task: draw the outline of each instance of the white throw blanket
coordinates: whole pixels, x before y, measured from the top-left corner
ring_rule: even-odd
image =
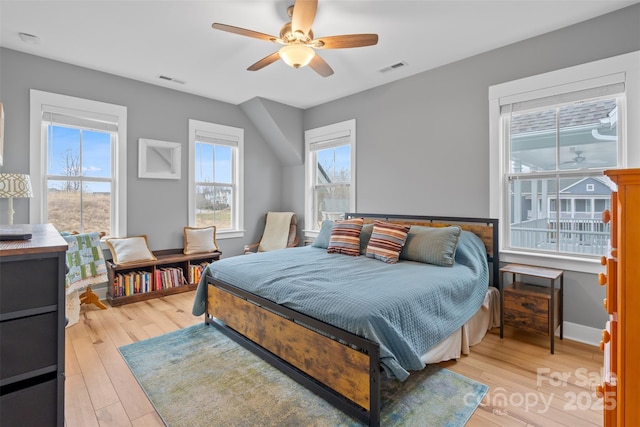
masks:
[[[258,248],[258,252],[263,252],[286,248],[288,239],[291,221],[294,212],[268,212],[264,232]]]

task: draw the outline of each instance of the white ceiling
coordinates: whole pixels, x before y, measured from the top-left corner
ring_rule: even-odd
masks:
[[[316,37],[358,33],[378,33],[379,44],[370,47],[319,51],[335,72],[333,76],[323,78],[309,68],[294,69],[279,61],[257,72],[245,71],[248,66],[277,50],[280,45],[211,29],[214,21],[278,36],[280,27],[289,20],[285,10],[294,0],[212,0],[206,1],[76,0],[68,1],[0,0],[0,46],[214,99],[237,104],[257,96],[301,108],[308,108],[496,48],[595,17],[638,2],[617,0],[501,0],[320,0],[313,28]],[[40,37],[40,44],[34,45],[22,42],[18,36],[19,31]],[[400,61],[406,62],[408,66],[386,73],[377,71]],[[186,82],[182,84],[158,79],[159,74]]]

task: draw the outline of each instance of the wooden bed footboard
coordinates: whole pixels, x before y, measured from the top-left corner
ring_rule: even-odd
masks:
[[[380,421],[380,373],[379,344],[317,320],[225,283],[207,277],[208,289],[205,323],[213,325],[235,341],[252,351],[289,376],[348,414],[370,425],[377,426]]]

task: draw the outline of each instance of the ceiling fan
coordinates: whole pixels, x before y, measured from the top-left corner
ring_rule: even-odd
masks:
[[[578,168],[584,168],[589,166],[606,165],[608,161],[601,159],[590,159],[585,156],[583,150],[578,150],[574,147],[570,147],[569,153],[574,155],[571,160],[562,162],[560,163],[565,164],[572,165]]]
[[[575,150],[575,148],[571,147],[570,152],[574,153],[575,155],[570,161],[566,161],[561,163],[568,164],[582,164],[587,159],[581,154],[584,152]]]
[[[213,23],[212,28],[254,38],[268,41],[282,45],[280,49],[251,65],[247,70],[256,71],[281,59],[290,66],[298,68],[308,65],[319,74],[324,77],[328,77],[334,73],[331,67],[316,53],[314,49],[338,49],[370,46],[378,43],[378,34],[354,34],[323,37],[315,39],[311,28],[316,14],[318,0],[295,0],[294,5],[290,6],[287,11],[292,20],[282,26],[278,37],[234,26],[218,23]]]

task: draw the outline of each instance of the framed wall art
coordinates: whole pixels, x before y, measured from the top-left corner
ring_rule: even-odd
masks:
[[[173,179],[181,179],[181,144],[173,142],[139,138],[139,162],[138,166],[139,170],[138,178]]]

